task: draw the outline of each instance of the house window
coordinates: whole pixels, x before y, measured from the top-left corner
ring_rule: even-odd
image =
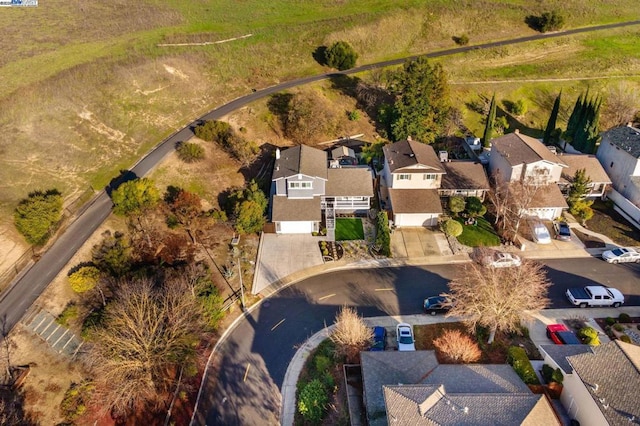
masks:
[[[435,180],[436,178],[436,174],[423,174],[423,180]]]
[[[411,174],[398,174],[397,177],[398,180],[411,180]]]
[[[312,183],[307,181],[289,181],[288,184],[289,189],[308,189],[312,188]]]

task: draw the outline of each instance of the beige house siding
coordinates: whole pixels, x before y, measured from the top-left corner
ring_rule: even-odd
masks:
[[[440,189],[442,176],[431,171],[425,168],[416,167],[414,168],[408,168],[396,170],[392,175],[391,188],[398,189]],[[430,176],[430,180],[426,178]]]

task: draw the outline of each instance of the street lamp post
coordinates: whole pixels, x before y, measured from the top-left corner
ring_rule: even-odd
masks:
[[[238,262],[239,273],[240,283],[241,301],[241,305],[242,311],[245,311],[244,294],[243,287],[242,272],[241,267],[241,263],[240,258]]]

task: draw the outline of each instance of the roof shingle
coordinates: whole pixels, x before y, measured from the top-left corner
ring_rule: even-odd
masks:
[[[391,172],[396,172],[403,168],[421,165],[426,167],[431,173],[444,173],[442,166],[432,146],[420,142],[404,140],[383,146],[383,151]]]

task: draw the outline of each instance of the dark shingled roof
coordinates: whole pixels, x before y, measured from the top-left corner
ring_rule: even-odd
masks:
[[[564,374],[569,374],[573,372],[573,370],[566,357],[586,353],[591,353],[591,346],[587,345],[541,345],[542,350],[548,354],[558,365],[563,370]]]
[[[370,169],[358,167],[359,168],[332,168],[327,171],[328,180],[325,191],[325,196],[373,196],[373,178]]]
[[[447,173],[442,178],[441,189],[482,189],[489,190],[490,187],[488,179],[482,164],[471,161],[453,161],[449,162],[441,163]]]
[[[571,356],[567,358],[574,371],[584,383],[588,391],[610,425],[615,426],[624,426],[629,425],[629,418],[634,415],[636,419],[640,419],[640,398],[639,394],[640,386],[640,347],[617,340],[613,341],[599,346],[593,347],[591,352]],[[595,384],[599,385],[598,390],[594,391]]]
[[[483,365],[450,365],[442,364],[420,383],[427,384],[443,384],[449,393],[466,393],[470,392],[477,393],[529,393],[529,388],[522,381],[510,365],[495,365],[491,364]]]
[[[440,198],[437,189],[394,189],[390,188],[389,192],[392,209],[394,214],[401,213],[424,213],[443,214]]]
[[[275,160],[273,175],[272,180],[283,178],[298,174],[327,179],[327,153],[323,151],[304,145],[300,145],[281,151],[280,158]]]
[[[565,165],[561,158],[549,150],[543,143],[536,139],[522,134],[518,132],[514,132],[497,138],[491,141],[492,147],[512,166],[523,164],[529,164],[544,160],[554,164]]]
[[[412,171],[417,172],[424,173],[428,171],[432,173],[445,173],[433,148],[429,145],[415,141],[404,140],[383,146],[383,151],[391,172],[399,172],[408,173]],[[411,167],[421,165],[426,167],[426,169],[408,170],[399,170],[407,167]]]
[[[628,126],[621,126],[609,130],[603,134],[603,140],[610,142],[629,153],[636,158],[640,158],[640,129]]]
[[[569,182],[571,182],[577,170],[581,169],[585,169],[586,176],[590,178],[591,182],[596,183],[604,183],[611,184],[611,180],[600,163],[596,156],[590,155],[581,155],[565,154],[561,156],[563,160],[568,166],[568,168],[562,170],[562,177]]]
[[[311,199],[290,199],[285,196],[274,196],[272,199],[272,222],[293,221],[321,221],[321,201],[320,197],[315,197]]]

